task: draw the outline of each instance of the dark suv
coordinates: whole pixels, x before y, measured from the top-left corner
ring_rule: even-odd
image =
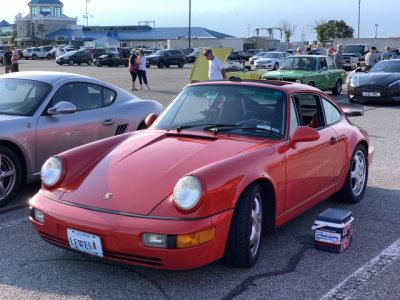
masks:
[[[67,64],[72,65],[76,64],[80,65],[82,63],[86,63],[87,65],[91,65],[93,60],[92,55],[84,51],[70,51],[60,56],[56,59],[56,63],[60,65]]]
[[[185,55],[179,50],[158,50],[153,54],[146,57],[146,66],[149,67],[152,65],[155,65],[159,67],[157,68],[163,68],[164,66],[167,68],[171,65],[176,65],[180,68],[184,67],[185,61]]]

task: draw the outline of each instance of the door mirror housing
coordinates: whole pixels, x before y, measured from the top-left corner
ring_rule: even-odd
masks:
[[[148,129],[151,125],[152,125],[157,118],[157,115],[154,113],[149,114],[145,119],[144,122]]]
[[[295,149],[297,143],[302,142],[317,141],[320,137],[320,135],[318,131],[313,128],[305,126],[298,126],[294,131],[290,140],[289,145],[291,148]]]
[[[52,107],[50,107],[47,111],[47,112],[49,115],[62,114],[71,114],[76,112],[77,111],[77,107],[72,103],[68,101],[60,101]]]

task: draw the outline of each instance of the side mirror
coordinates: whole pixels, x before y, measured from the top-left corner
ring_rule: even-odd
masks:
[[[289,145],[291,148],[295,149],[297,143],[302,142],[317,141],[320,137],[320,135],[318,131],[313,128],[304,126],[298,126],[294,131],[290,140]]]
[[[147,128],[151,126],[157,118],[157,115],[154,113],[149,114],[145,119],[144,122],[147,127]]]
[[[62,114],[71,114],[76,112],[77,110],[76,106],[70,102],[66,101],[60,101],[55,105],[47,110],[47,112],[49,115]]]

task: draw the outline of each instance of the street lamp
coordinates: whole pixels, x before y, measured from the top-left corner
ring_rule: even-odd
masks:
[[[189,0],[189,27],[188,42],[189,50],[191,47],[191,0]]]
[[[375,24],[376,28],[375,34],[375,38],[377,38],[377,32],[378,24]]]

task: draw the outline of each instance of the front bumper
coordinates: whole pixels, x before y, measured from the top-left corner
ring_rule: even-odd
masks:
[[[71,250],[67,236],[67,227],[96,235],[100,237],[103,249],[104,258],[130,264],[162,269],[175,270],[193,269],[207,264],[219,259],[223,256],[233,210],[229,210],[206,218],[191,220],[173,220],[154,218],[150,216],[136,217],[126,216],[90,210],[61,203],[50,198],[39,192],[30,201],[30,206],[44,212],[44,223],[42,224],[30,217],[30,221],[42,239],[52,244]],[[175,235],[180,234],[186,234],[200,231],[212,227],[216,227],[215,238],[211,241],[196,247],[181,249],[169,249],[144,246],[142,242],[142,237],[144,232]]]
[[[349,99],[353,100],[364,101],[400,101],[400,88],[392,88],[381,86],[374,86],[370,85],[366,86],[353,87],[348,83],[348,95]]]

